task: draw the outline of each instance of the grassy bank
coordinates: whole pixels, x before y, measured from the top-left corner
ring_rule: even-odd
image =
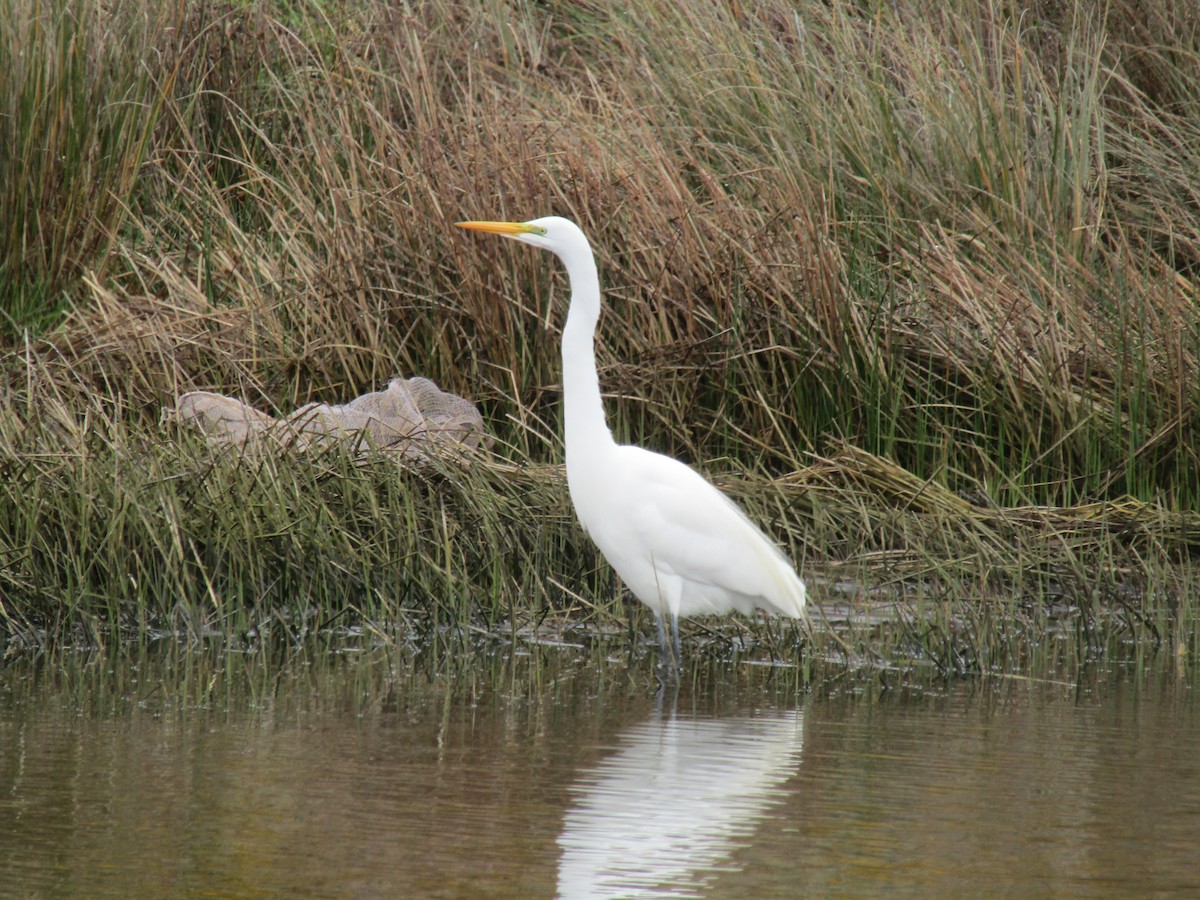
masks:
[[[612,577],[573,523],[560,472],[557,339],[567,297],[552,259],[505,243],[477,241],[450,228],[455,219],[570,215],[592,236],[607,290],[597,354],[615,432],[694,463],[720,479],[789,548],[857,659],[922,657],[948,672],[1024,666],[1049,628],[1078,636],[1077,652],[1129,639],[1195,657],[1200,360],[1200,178],[1191,155],[1200,137],[1200,32],[1193,3],[1049,2],[1024,13],[1009,4],[957,0],[932,13],[922,4],[704,4],[684,15],[668,2],[622,12],[591,4],[276,5],[179,2],[151,15],[88,1],[1,0],[0,138],[17,152],[0,162],[0,379],[0,625],[11,648],[118,640],[153,629],[243,636],[267,627],[292,635],[348,624],[468,642],[471,634],[625,633],[629,620]],[[189,389],[221,390],[271,411],[358,395],[396,374],[425,376],[479,403],[498,443],[489,458],[417,473],[347,455],[224,457],[158,422],[160,409]],[[736,623],[717,637],[701,622],[692,637],[727,651],[745,631],[801,655],[799,633]],[[845,652],[818,635],[813,652]]]

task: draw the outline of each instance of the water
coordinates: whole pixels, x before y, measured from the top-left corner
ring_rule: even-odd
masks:
[[[759,667],[699,672],[674,699],[655,701],[649,667],[585,663],[566,651],[491,660],[476,670],[440,671],[377,653],[267,661],[228,655],[117,663],[87,660],[37,672],[14,666],[0,673],[0,894],[23,896],[497,896],[701,896],[1162,895],[1195,891],[1200,882],[1200,723],[1190,681],[1117,669],[1098,673],[1085,685],[1005,679],[884,691],[853,679],[804,693]]]

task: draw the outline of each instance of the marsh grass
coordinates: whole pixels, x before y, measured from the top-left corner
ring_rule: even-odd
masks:
[[[73,3],[49,3],[6,0],[0,5],[0,56],[5,60],[0,85],[0,144],[6,149],[0,159],[0,315],[0,335],[9,340],[31,326],[37,332],[56,322],[77,296],[80,278],[88,271],[104,272],[128,209],[162,97],[144,61],[151,50],[148,38],[157,26],[152,12],[134,7],[112,8],[89,0]]]
[[[635,634],[646,625],[574,524],[562,482],[557,337],[565,312],[566,286],[549,257],[454,232],[455,219],[571,215],[593,238],[607,292],[597,356],[615,433],[700,465],[735,494],[799,561],[818,601],[834,597],[843,647],[775,625],[693,625],[692,643],[735,655],[747,636],[788,656],[918,657],[946,673],[1028,665],[1048,629],[1065,628],[1083,648],[1128,639],[1195,652],[1200,362],[1200,185],[1191,156],[1200,134],[1200,46],[1193,3],[1053,2],[1028,15],[982,0],[926,5],[644,4],[631,11],[586,4],[346,4],[335,8],[177,1],[153,16],[80,0],[6,0],[1,53],[4,135],[17,150],[0,173],[0,306],[4,311],[0,621],[17,644],[111,643],[148,629],[242,640],[266,629],[287,639],[345,626],[420,636],[451,653],[483,635]],[[215,456],[191,438],[159,429],[159,411],[187,389],[220,389],[274,412],[312,399],[344,400],[398,375],[424,375],[479,402],[499,442],[495,457],[413,474],[385,458]]]

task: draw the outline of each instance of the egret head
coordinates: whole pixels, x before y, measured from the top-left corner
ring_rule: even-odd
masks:
[[[580,248],[591,251],[586,236],[572,221],[556,216],[549,216],[525,222],[468,221],[456,223],[459,227],[497,234],[552,251],[560,256]]]

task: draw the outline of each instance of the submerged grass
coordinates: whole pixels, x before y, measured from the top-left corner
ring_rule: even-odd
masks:
[[[1029,13],[986,0],[942,4],[647,3],[628,10],[578,3],[391,6],[366,0],[336,8],[178,0],[152,15],[81,0],[6,0],[0,22],[0,62],[0,133],[18,151],[0,169],[4,400],[0,408],[0,624],[7,651],[117,642],[155,630],[241,641],[266,629],[293,638],[346,626],[419,637],[452,654],[483,634],[519,640],[622,640],[646,624],[573,522],[560,471],[557,340],[566,294],[550,259],[453,233],[454,219],[570,215],[592,236],[607,291],[597,355],[616,433],[703,466],[788,546],[840,636],[738,622],[692,624],[691,643],[721,658],[757,642],[809,668],[828,656],[885,666],[915,660],[946,673],[1021,669],[1060,652],[1064,633],[1079,659],[1127,640],[1195,660],[1200,426],[1200,180],[1191,161],[1200,132],[1200,31],[1193,3],[1051,2]],[[187,389],[219,389],[271,410],[357,395],[396,375],[422,375],[479,402],[499,444],[493,456],[411,472],[385,457],[221,455],[158,425],[159,410]]]

